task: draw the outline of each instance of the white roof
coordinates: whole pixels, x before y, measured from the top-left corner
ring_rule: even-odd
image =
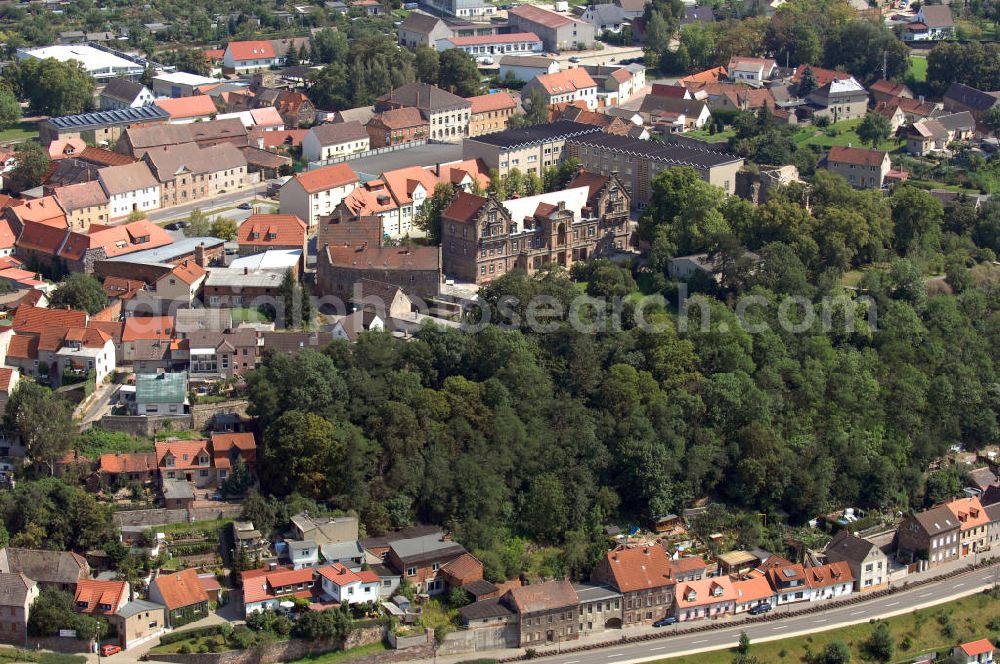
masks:
[[[565,202],[565,207],[573,212],[575,218],[579,221],[581,209],[585,206],[589,193],[589,187],[577,187],[559,191],[503,201],[502,204],[510,214],[518,232],[523,231],[523,218],[533,216],[539,204],[544,203],[557,206],[561,202]]]
[[[153,80],[157,80],[173,84],[196,86],[220,82],[219,80],[190,73],[178,71],[173,73],[165,73],[155,76]]]
[[[835,79],[830,83],[830,93],[838,93],[855,92],[859,91],[864,92],[864,87],[853,77],[841,80]]]
[[[255,126],[255,122],[249,110],[245,111],[240,111],[216,115],[216,120],[230,119],[234,118],[239,119],[246,128],[249,129]]]
[[[278,271],[282,273],[297,266],[302,257],[302,251],[297,249],[279,250],[275,249],[252,255],[235,259],[231,262],[229,269],[242,271],[247,268],[251,273],[261,271]]]
[[[142,66],[135,62],[85,44],[62,44],[30,49],[22,49],[18,51],[20,59],[28,57],[39,59],[53,58],[61,62],[73,60],[80,62],[86,71],[92,75],[97,74],[105,74],[110,75],[130,70],[143,70]]]

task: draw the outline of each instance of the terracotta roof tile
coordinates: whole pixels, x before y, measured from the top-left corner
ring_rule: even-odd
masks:
[[[314,193],[358,182],[358,176],[348,164],[334,164],[298,174],[295,178],[307,193]]]
[[[159,590],[165,604],[168,609],[172,610],[208,601],[208,597],[199,580],[197,573],[194,569],[188,569],[174,574],[162,574],[156,577],[152,582]]]

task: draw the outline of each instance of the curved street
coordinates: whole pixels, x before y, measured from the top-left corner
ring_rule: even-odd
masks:
[[[746,621],[739,619],[726,620],[733,626],[715,630],[681,634],[637,643],[597,645],[608,641],[608,634],[596,635],[590,642],[596,646],[593,650],[554,655],[556,648],[539,649],[538,654],[546,664],[619,664],[641,662],[732,647],[737,644],[740,633],[745,631],[752,642],[769,641],[861,623],[911,612],[916,609],[941,603],[979,592],[991,586],[1000,584],[1000,563],[978,570],[924,584],[914,588],[893,593],[889,595],[823,611],[804,613],[792,607],[778,607],[778,614],[790,613],[778,620]],[[484,657],[510,657],[524,653],[520,648],[500,651],[471,653],[437,658],[438,664]],[[799,604],[800,609],[815,605]],[[573,647],[582,642],[574,642],[566,645]],[[679,625],[665,630],[678,630]]]

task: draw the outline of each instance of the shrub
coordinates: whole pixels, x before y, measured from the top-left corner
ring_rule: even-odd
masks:
[[[179,649],[179,653],[184,654],[190,654],[192,651],[191,645],[188,643],[183,643]]]

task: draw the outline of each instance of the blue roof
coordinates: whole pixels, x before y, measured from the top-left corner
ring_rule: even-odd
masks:
[[[59,129],[83,129],[161,120],[166,120],[170,117],[168,112],[156,105],[148,105],[140,107],[96,112],[50,118],[48,122]]]
[[[137,404],[154,404],[183,403],[187,397],[187,372],[177,373],[149,374],[136,374],[136,395],[135,399]]]

